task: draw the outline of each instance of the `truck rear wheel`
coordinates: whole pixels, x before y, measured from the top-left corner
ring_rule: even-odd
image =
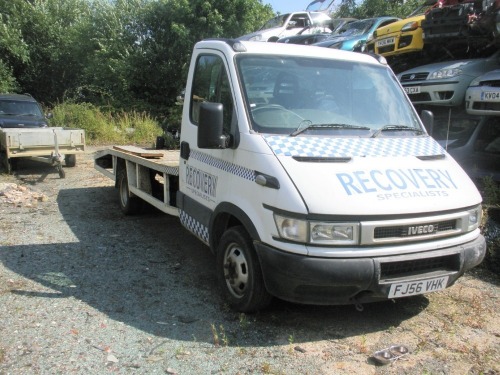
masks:
[[[126,215],[133,215],[139,213],[142,207],[142,203],[141,199],[134,195],[130,193],[128,186],[128,182],[126,170],[122,170],[117,177],[118,187],[119,191],[120,205],[122,212]]]
[[[229,229],[223,234],[217,252],[217,271],[219,283],[223,294],[232,309],[244,313],[254,312],[267,307],[273,298],[266,290],[259,261],[250,237],[242,226],[237,226]]]

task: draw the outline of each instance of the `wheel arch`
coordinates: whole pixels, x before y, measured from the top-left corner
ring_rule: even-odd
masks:
[[[214,211],[210,221],[210,248],[215,254],[223,233],[229,228],[235,226],[242,225],[254,241],[259,241],[260,237],[256,228],[249,216],[240,208],[232,203],[221,202]]]

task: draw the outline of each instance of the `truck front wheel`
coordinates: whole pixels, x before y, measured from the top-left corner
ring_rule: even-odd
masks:
[[[131,194],[128,187],[128,182],[126,170],[122,170],[117,177],[118,187],[119,191],[120,205],[122,212],[126,215],[132,215],[136,214],[140,212],[142,206],[142,202],[140,198]]]
[[[251,238],[242,226],[229,228],[222,236],[217,252],[217,272],[220,286],[223,294],[232,309],[244,313],[254,312],[267,307],[271,301],[272,297],[266,290],[259,261],[252,242]]]

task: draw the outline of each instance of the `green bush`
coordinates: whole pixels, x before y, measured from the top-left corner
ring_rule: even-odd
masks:
[[[152,144],[158,135],[161,135],[163,131],[158,122],[146,113],[132,112],[121,112],[117,113],[105,112],[100,108],[88,103],[62,103],[54,107],[51,125],[56,126],[84,129],[86,134],[86,140],[88,144]]]
[[[487,242],[487,253],[483,264],[485,267],[498,274],[500,271],[500,187],[491,177],[483,178],[482,184],[482,188],[484,204],[483,213],[483,221],[482,230]]]

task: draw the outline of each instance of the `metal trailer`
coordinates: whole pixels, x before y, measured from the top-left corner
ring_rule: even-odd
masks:
[[[133,146],[114,146],[113,148],[96,152],[94,168],[113,180],[119,192],[120,202],[120,207],[125,214],[130,215],[138,213],[144,201],[166,213],[175,216],[180,216],[176,204],[176,193],[178,189],[179,171],[179,150],[150,150]]]
[[[61,178],[65,178],[65,173],[62,167],[63,158],[67,167],[74,167],[76,164],[76,154],[82,154],[85,150],[85,133],[83,129],[78,129],[58,127],[52,127],[48,128],[0,128],[0,157],[2,162],[8,173],[12,173],[19,158],[27,158],[52,165],[56,168]]]

